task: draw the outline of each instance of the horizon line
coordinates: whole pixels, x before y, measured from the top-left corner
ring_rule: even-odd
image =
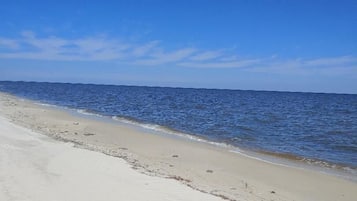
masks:
[[[267,92],[288,93],[300,93],[321,94],[326,94],[345,95],[357,95],[357,93],[350,93],[328,92],[324,92],[302,91],[297,91],[275,90],[271,90],[253,89],[249,89],[227,88],[221,88],[199,87],[191,87],[175,86],[171,86],[149,85],[135,85],[128,84],[98,83],[76,82],[72,82],[50,81],[45,81],[25,80],[0,80],[0,82],[14,82],[35,83],[39,83],[60,84],[68,84],[89,85],[94,85],[113,86],[134,87],[140,87],[157,88],[161,88],[182,89],[186,89],[207,90],[221,90],[238,91],[242,91],[263,92]]]

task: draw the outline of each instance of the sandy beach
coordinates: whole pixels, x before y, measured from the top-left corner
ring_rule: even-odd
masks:
[[[88,118],[57,108],[40,105],[28,100],[24,100],[0,92],[0,200],[224,200],[312,200],[351,201],[357,198],[357,186],[355,182],[314,170],[280,165],[259,160],[236,153],[231,152],[229,148],[221,147],[180,137],[150,133],[145,130],[95,118]]]
[[[194,190],[173,180],[150,176],[140,173],[131,168],[129,164],[123,160],[96,152],[73,147],[73,143],[67,143],[56,141],[50,138],[13,124],[1,117],[0,120],[0,200],[4,201],[27,200],[39,201],[58,200],[94,201],[105,200],[134,200],[138,201],[155,200],[204,200],[217,201],[222,199],[211,195]]]

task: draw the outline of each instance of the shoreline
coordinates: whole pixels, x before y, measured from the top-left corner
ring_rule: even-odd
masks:
[[[136,121],[122,117],[114,116],[108,116],[85,110],[87,109],[79,109],[44,103],[24,98],[20,98],[24,100],[32,101],[36,104],[47,107],[65,111],[75,116],[116,124],[131,128],[137,131],[157,135],[167,135],[169,137],[177,138],[185,140],[192,140],[201,143],[203,143],[222,148],[229,152],[235,153],[247,157],[276,165],[287,166],[287,167],[317,171],[334,176],[340,177],[357,183],[357,169],[346,165],[347,164],[336,164],[319,159],[311,159],[291,154],[274,152],[254,149],[244,148],[221,142],[213,141],[197,135],[184,133],[164,126]],[[10,94],[9,94],[11,96],[15,96]]]
[[[232,200],[238,200],[242,199],[253,200],[269,199],[282,200],[350,200],[357,195],[353,190],[357,185],[356,183],[329,175],[324,174],[311,170],[306,170],[289,167],[282,167],[235,153],[231,153],[225,148],[217,147],[199,142],[193,142],[143,132],[130,128],[75,116],[65,112],[35,104],[33,101],[23,100],[4,93],[0,93],[1,108],[0,113],[15,123],[60,140],[73,142],[81,147],[98,151],[127,160],[134,168],[144,173],[178,180],[184,184],[201,191]],[[314,192],[317,185],[324,192]],[[295,182],[302,186],[296,186]]]
[[[239,154],[246,157],[277,165],[293,168],[304,169],[321,172],[326,174],[343,178],[357,183],[357,169],[347,166],[344,164],[336,164],[318,159],[312,159],[285,153],[279,153],[261,150],[257,150],[235,146],[227,143],[213,141],[204,137],[192,134],[188,134],[162,126],[148,123],[142,123],[120,117],[105,116],[100,114],[78,111],[78,109],[72,108],[62,108],[61,106],[51,105],[52,106],[77,113],[85,118],[92,118],[90,116],[94,116],[94,119],[122,125],[139,131],[155,135],[162,135],[168,137],[177,138],[183,140],[191,140],[197,142],[219,147],[224,149],[228,152]]]

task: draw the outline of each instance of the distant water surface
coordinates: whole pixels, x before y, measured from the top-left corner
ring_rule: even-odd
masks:
[[[40,83],[30,82],[0,82],[0,91],[7,92],[22,97],[88,112],[148,125],[159,126],[175,131],[197,136],[211,141],[224,143],[242,148],[280,155],[285,155],[315,161],[322,161],[357,170],[357,95],[328,94],[254,91],[170,88],[101,85],[85,84]]]

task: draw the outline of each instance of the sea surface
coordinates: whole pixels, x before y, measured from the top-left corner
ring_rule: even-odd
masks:
[[[144,126],[149,129],[163,130],[173,133],[180,133],[191,135],[202,139],[245,149],[281,156],[287,156],[307,161],[357,170],[357,95],[283,92],[232,90],[198,89],[102,85],[85,84],[21,82],[0,82],[0,90],[17,96],[55,105],[73,109],[83,113],[107,116],[120,121],[130,122]]]

